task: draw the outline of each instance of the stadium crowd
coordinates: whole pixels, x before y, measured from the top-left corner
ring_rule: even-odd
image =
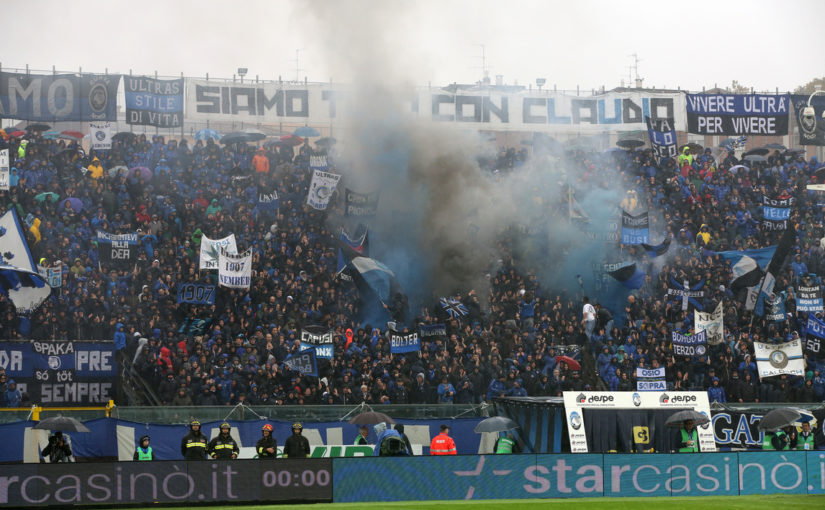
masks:
[[[651,258],[637,246],[623,247],[646,274],[644,284],[611,310],[598,292],[588,295],[596,305],[593,332],[588,340],[582,313],[582,293],[545,288],[516,248],[525,229],[502,231],[498,264],[491,261],[489,288],[455,294],[468,310],[466,316],[446,317],[436,302],[422,308],[406,325],[446,323],[447,336],[423,341],[420,353],[390,355],[386,326],[359,322],[365,304],[352,284],[336,278],[341,197],[324,212],[306,206],[312,148],[309,144],[258,147],[141,135],[120,137],[109,151],[82,153],[76,141],[46,140],[35,134],[24,144],[15,136],[5,142],[13,156],[10,191],[0,191],[0,213],[14,207],[27,226],[27,239],[35,260],[47,268],[62,262],[64,284],[29,318],[18,315],[8,297],[0,295],[0,336],[4,339],[110,339],[166,405],[421,403],[476,403],[502,396],[553,396],[565,390],[636,390],[636,367],[665,367],[668,389],[706,389],[713,402],[825,402],[825,362],[806,357],[806,376],[758,379],[753,341],[783,341],[804,333],[804,317],[796,312],[793,288],[796,276],[825,271],[825,252],[820,242],[825,207],[804,187],[820,164],[793,152],[776,151],[764,162],[742,167],[732,152],[723,152],[717,160],[709,149],[688,157],[657,163],[649,150],[599,152],[569,149],[560,160],[580,201],[593,188],[629,190],[621,208],[650,212],[652,232],[673,238],[666,256]],[[775,286],[786,300],[785,320],[767,322],[747,311],[729,288],[732,270],[713,252],[769,246],[778,242],[780,233],[764,230],[760,225],[762,195],[795,197],[791,222],[796,228],[796,245]],[[219,288],[214,307],[176,303],[176,285],[181,282],[216,283],[216,272],[198,271],[200,236],[218,239],[234,232],[239,248],[253,250],[253,279],[249,291]],[[704,311],[724,302],[725,341],[697,358],[673,356],[670,331],[689,333],[694,329],[692,308],[686,312],[666,295],[669,278],[705,282]],[[301,327],[323,324],[335,331],[334,359],[319,362],[319,377],[306,377],[285,367],[282,361],[299,350]],[[113,233],[139,232],[140,246],[136,265],[122,269],[100,266],[95,234],[97,230]],[[510,149],[480,162],[484,171],[509,174],[545,160],[539,145],[531,153]],[[255,205],[259,191],[277,189],[280,209],[274,217]],[[548,206],[548,221],[569,221],[568,194]],[[1,375],[0,393],[6,406],[26,404]],[[147,167],[151,175],[128,174],[132,167]],[[80,207],[66,206],[66,197],[79,199]],[[348,344],[345,330],[353,329],[353,341]]]

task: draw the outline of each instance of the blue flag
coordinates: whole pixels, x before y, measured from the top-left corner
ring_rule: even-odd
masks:
[[[624,286],[630,289],[640,289],[643,285],[646,274],[638,269],[636,263],[632,263],[608,272],[608,274]]]

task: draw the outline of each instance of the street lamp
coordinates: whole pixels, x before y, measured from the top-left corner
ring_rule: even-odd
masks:
[[[243,67],[239,67],[237,70],[238,75],[240,76],[241,82],[242,84],[244,76],[248,73],[248,68]]]
[[[811,103],[813,97],[818,94],[825,94],[825,91],[819,90],[815,90],[809,97],[807,102],[807,106],[802,110],[802,119],[809,122],[813,122],[816,115],[815,110]],[[822,118],[825,119],[825,111],[823,111]]]
[[[536,78],[536,82],[537,86],[541,92],[541,88],[546,84],[546,79],[544,78]]]

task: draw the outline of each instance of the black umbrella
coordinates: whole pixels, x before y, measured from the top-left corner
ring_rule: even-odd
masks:
[[[761,430],[774,431],[789,425],[797,421],[801,418],[801,414],[798,410],[791,408],[781,408],[779,409],[775,409],[764,415],[758,425],[758,429]]]
[[[127,141],[132,139],[136,137],[135,133],[129,132],[119,132],[112,136],[112,139],[116,141]]]
[[[700,145],[696,143],[691,142],[683,145],[679,147],[679,152],[680,154],[685,150],[683,149],[687,147],[692,154],[698,154],[702,152],[704,148]]]
[[[686,421],[694,421],[697,427],[710,422],[710,419],[705,415],[691,409],[685,410],[679,411],[670,416],[666,421],[666,425],[670,427],[680,427]]]
[[[743,157],[743,159],[748,161],[755,162],[765,162],[769,159],[766,156],[757,154],[750,154],[752,155],[747,155]]]
[[[497,416],[485,419],[478,423],[474,430],[475,433],[492,432],[498,432],[511,430],[519,427],[512,419],[501,416]]]
[[[776,150],[785,150],[787,149],[784,145],[776,143],[769,143],[764,146],[764,148]]]
[[[243,132],[233,132],[225,135],[221,138],[220,142],[223,144],[243,143],[251,140],[248,134]]]
[[[743,156],[755,155],[766,156],[769,154],[770,150],[767,148],[754,148],[744,153]]]
[[[368,411],[359,414],[350,419],[348,423],[359,425],[372,425],[380,423],[385,423],[392,424],[396,423],[394,420],[384,413],[372,411]]]
[[[55,417],[52,417],[42,420],[32,428],[37,429],[57,431],[66,431],[86,433],[90,432],[90,429],[77,419],[69,417],[59,416]]]
[[[629,139],[620,140],[615,144],[619,147],[629,149],[631,150],[645,145],[645,142],[639,140]]]
[[[32,131],[37,132],[48,131],[51,127],[50,125],[43,123],[34,123],[36,124],[31,124],[26,127],[27,132],[28,131]]]
[[[336,143],[336,139],[331,137],[325,137],[315,141],[315,145],[318,147],[329,147],[335,144]]]

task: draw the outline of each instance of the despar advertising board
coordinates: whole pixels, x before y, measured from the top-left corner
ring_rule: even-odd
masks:
[[[788,134],[788,120],[790,108],[790,97],[786,95],[742,94],[687,94],[686,99],[688,132],[693,134],[738,136],[742,135],[751,136],[755,135],[776,136]]]
[[[117,121],[116,97],[121,75],[68,74],[54,75],[23,74],[0,72],[0,117],[36,121],[52,122],[65,121]]]
[[[673,409],[674,412],[683,409],[692,409],[711,417],[708,397],[706,392],[677,392],[673,391],[659,392],[620,392],[564,391],[563,395],[571,453],[589,453],[583,409],[616,409],[629,411],[638,410],[664,410]],[[712,428],[708,425],[697,428],[698,432],[701,452],[712,452],[716,451]]]
[[[21,392],[27,392],[32,402],[45,405],[77,405],[104,404],[114,397],[115,383],[117,375],[117,364],[115,359],[113,342],[109,341],[102,342],[62,341],[57,342],[35,341],[0,342],[0,367],[4,368],[8,377],[15,380]]]

